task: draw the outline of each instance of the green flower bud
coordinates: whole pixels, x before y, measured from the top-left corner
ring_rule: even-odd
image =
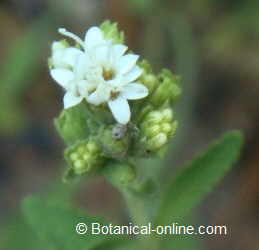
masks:
[[[119,159],[123,158],[126,154],[129,146],[130,141],[130,137],[129,137],[126,125],[125,125],[118,124],[114,126],[110,126],[102,128],[98,134],[98,135],[97,139],[100,144],[102,147],[104,154],[108,157]]]
[[[181,90],[178,85],[179,81],[179,77],[175,76],[168,70],[164,70],[159,74],[157,87],[154,91],[150,98],[151,103],[156,106],[158,107],[162,105],[166,102],[169,101],[170,103],[174,102],[181,93]]]
[[[149,91],[149,93],[152,93],[155,88],[158,84],[157,77],[153,74],[145,74],[143,73],[139,80],[139,81],[147,87]]]
[[[162,117],[163,121],[167,122],[171,122],[173,119],[173,112],[171,108],[167,108],[163,109],[161,113],[163,118]]]
[[[151,111],[146,117],[146,123],[150,124],[151,123],[160,123],[162,121],[163,117],[162,113],[159,111]]]
[[[68,145],[73,144],[77,141],[80,140],[85,139],[88,135],[89,129],[88,131],[87,121],[88,117],[86,113],[85,107],[82,103],[72,108],[71,108],[63,110],[59,117],[54,120],[54,123],[57,130],[60,135]]]
[[[151,65],[146,61],[148,60],[143,60],[138,64],[143,70],[143,72],[139,80],[139,81],[147,87],[149,91],[149,96],[158,84],[158,80],[156,76],[153,74]]]
[[[66,149],[64,154],[66,160],[70,166],[69,170],[67,172],[65,177],[72,176],[81,175],[87,172],[89,172],[95,169],[100,166],[103,162],[103,157],[101,153],[101,149],[95,141],[91,139],[87,139],[78,142],[75,144],[71,146]]]
[[[147,114],[153,110],[153,106],[149,104],[148,104],[143,107],[145,108],[140,109],[137,120],[137,124],[138,123],[142,120],[143,120],[143,119]]]
[[[167,143],[168,139],[167,135],[164,133],[160,133],[148,140],[147,141],[147,146],[148,150],[153,151],[157,150],[159,149]]]
[[[152,126],[147,128],[146,131],[146,136],[149,137],[153,137],[157,135],[161,130],[161,127],[157,124],[156,124]]]
[[[124,43],[124,32],[118,30],[118,24],[116,23],[112,23],[111,21],[107,20],[100,25],[100,28],[103,32],[106,39],[111,39],[115,44],[120,43],[120,44]]]
[[[167,143],[170,137],[174,135],[177,127],[177,122],[173,120],[173,112],[171,108],[163,108],[163,109],[151,111],[142,119],[142,123],[140,125],[140,136],[141,134],[140,144],[145,148],[147,152],[152,152],[157,151]]]
[[[132,182],[134,181],[136,177],[136,173],[134,168],[131,165],[123,163],[118,164],[114,163],[113,163],[103,168],[103,172],[104,174],[110,181],[115,187],[121,187],[125,188],[126,187],[130,187]]]
[[[141,60],[138,64],[144,71],[145,74],[151,74],[152,72],[152,68],[151,64],[146,60],[145,59]]]
[[[171,132],[172,128],[172,125],[169,123],[164,123],[162,124],[161,125],[161,130],[165,133],[167,134]]]

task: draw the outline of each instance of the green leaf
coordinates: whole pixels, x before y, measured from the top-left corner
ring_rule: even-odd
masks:
[[[159,225],[168,223],[174,221],[179,221],[189,214],[192,209],[199,204],[202,200],[216,185],[230,169],[233,164],[238,158],[243,141],[240,132],[234,131],[228,133],[209,147],[206,152],[197,157],[184,168],[177,177],[172,180],[166,193],[162,200],[161,206],[158,214],[157,221],[156,221]]]
[[[10,220],[7,222],[9,223],[4,226],[5,230],[1,231],[0,238],[1,246],[6,250],[12,250],[16,249],[23,250],[35,249],[40,250],[47,250],[46,246],[41,243],[41,241],[39,245],[39,240],[37,236],[33,230],[27,225],[22,216],[15,216]]]
[[[23,213],[26,221],[31,228],[36,234],[47,250],[59,250],[57,249],[68,250],[74,249],[81,250],[86,250],[97,246],[103,241],[108,239],[108,236],[100,235],[93,235],[89,233],[82,235],[77,234],[75,230],[77,223],[86,223],[88,226],[92,223],[97,222],[104,225],[104,221],[99,218],[91,217],[79,209],[73,207],[59,199],[47,199],[44,197],[27,197],[23,203]]]

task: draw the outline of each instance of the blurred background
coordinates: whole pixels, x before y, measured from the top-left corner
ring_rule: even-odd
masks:
[[[230,231],[228,236],[203,237],[202,243],[206,249],[254,250],[259,244],[259,113],[259,1],[255,0],[244,1],[238,0],[198,0],[194,1],[166,0],[33,0],[1,0],[0,5],[0,28],[1,32],[0,47],[0,230],[11,215],[16,212],[21,201],[26,195],[45,190],[52,181],[59,180],[65,165],[62,159],[63,144],[54,129],[53,120],[62,109],[62,89],[50,78],[47,63],[52,41],[62,38],[57,32],[57,27],[63,27],[83,36],[86,29],[93,25],[100,25],[106,18],[119,23],[119,27],[125,31],[128,45],[135,52],[150,60],[157,72],[163,66],[182,76],[183,94],[175,109],[175,113],[180,125],[165,162],[164,176],[172,176],[177,168],[184,162],[192,158],[195,153],[201,150],[211,141],[230,129],[241,129],[245,136],[246,143],[240,159],[233,170],[197,210],[197,219],[200,224],[227,224]],[[76,193],[75,203],[92,211],[97,214],[103,214],[115,221],[128,220],[124,202],[118,193],[102,178],[97,178],[81,186]]]

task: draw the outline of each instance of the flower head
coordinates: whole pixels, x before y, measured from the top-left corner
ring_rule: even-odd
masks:
[[[51,71],[51,75],[57,83],[58,83],[65,89],[66,93],[64,97],[64,107],[69,108],[78,104],[84,99],[89,103],[96,106],[107,103],[115,119],[122,124],[127,124],[130,119],[130,108],[127,100],[134,100],[143,98],[148,95],[148,89],[142,84],[136,81],[142,73],[142,69],[136,65],[139,56],[131,53],[125,54],[128,48],[122,44],[114,44],[112,40],[104,38],[102,30],[97,27],[92,27],[86,33],[84,41],[75,35],[63,29],[59,29],[60,33],[71,38],[77,42],[81,49],[73,47],[53,49],[52,57],[54,62]]]

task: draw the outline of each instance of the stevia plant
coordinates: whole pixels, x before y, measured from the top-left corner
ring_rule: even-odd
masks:
[[[111,164],[127,164],[135,173],[137,167],[134,161],[141,157],[147,158],[159,154],[170,139],[176,133],[177,122],[174,118],[172,106],[181,93],[179,85],[179,78],[166,69],[157,75],[153,72],[150,64],[145,60],[139,60],[139,56],[130,52],[124,42],[124,33],[119,31],[116,24],[106,21],[100,27],[92,27],[86,33],[84,40],[63,28],[59,29],[60,33],[72,41],[61,40],[53,42],[52,49],[52,54],[49,60],[50,73],[55,82],[63,88],[65,93],[63,99],[64,109],[59,117],[55,121],[56,128],[68,146],[65,152],[65,158],[70,166],[65,175],[65,181],[69,178],[92,173],[99,174]]]
[[[63,180],[74,184],[74,180],[86,181],[85,176],[90,178],[94,175],[102,175],[124,195],[130,214],[130,221],[137,225],[144,225],[150,222],[155,225],[167,225],[173,222],[184,222],[191,212],[225,175],[238,157],[242,143],[242,137],[238,131],[229,132],[181,169],[178,174],[168,181],[166,188],[161,188],[159,174],[162,164],[143,169],[143,164],[151,159],[164,157],[169,142],[173,141],[178,125],[173,108],[175,103],[181,94],[180,77],[165,68],[158,74],[153,71],[149,62],[135,54],[125,45],[124,33],[118,29],[117,24],[106,21],[98,27],[88,28],[84,39],[62,28],[58,31],[65,39],[53,42],[49,64],[50,74],[54,81],[64,89],[63,108],[61,113],[55,120],[55,126],[66,147],[63,154],[67,164]],[[77,235],[74,228],[78,222],[99,222],[106,225],[107,220],[89,216],[86,212],[73,207],[63,196],[65,192],[57,191],[43,197],[28,197],[23,203],[20,227],[22,228],[23,248],[19,244],[19,249],[32,249],[36,246],[40,249],[62,250],[113,249],[195,249],[196,243],[192,238],[183,240],[172,235],[157,236],[152,234],[147,237],[135,236]],[[12,237],[6,238],[7,244],[13,244]]]

